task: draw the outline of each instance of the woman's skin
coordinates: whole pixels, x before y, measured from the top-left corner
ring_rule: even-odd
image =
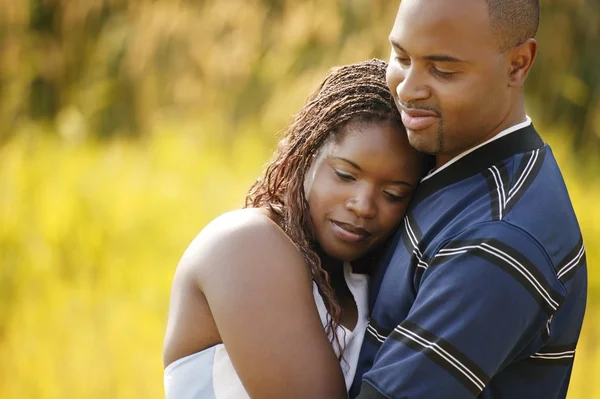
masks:
[[[237,373],[251,398],[347,398],[346,389],[339,362],[326,335],[313,298],[311,274],[300,252],[264,209],[244,209],[226,214],[214,220],[197,236],[183,256],[174,277],[163,359],[165,367],[176,360],[223,342]],[[353,261],[365,255],[384,242],[400,223],[412,194],[420,178],[421,158],[409,144],[405,133],[394,122],[350,122],[335,138],[328,141],[319,152],[307,174],[305,189],[315,233],[319,243],[324,267],[328,271],[341,309],[341,324],[352,330],[357,323],[357,308],[343,277],[342,261]]]

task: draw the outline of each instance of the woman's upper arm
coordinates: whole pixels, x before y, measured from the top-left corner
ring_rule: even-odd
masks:
[[[264,398],[346,398],[346,390],[339,362],[325,333],[314,302],[311,278],[302,256],[290,240],[271,220],[259,215],[242,215],[234,213],[223,217],[203,232],[184,256],[183,261],[191,266],[198,283],[207,300],[220,335],[239,377],[251,397]]]

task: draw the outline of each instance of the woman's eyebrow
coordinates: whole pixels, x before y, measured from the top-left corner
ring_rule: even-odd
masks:
[[[391,181],[390,184],[401,185],[405,185],[411,188],[413,188],[413,185],[408,182],[400,180],[396,181]]]
[[[356,169],[360,171],[362,171],[362,170],[359,165],[352,161],[342,157],[332,157],[332,159],[336,160],[340,160],[349,164]]]
[[[359,171],[363,171],[362,170],[359,165],[352,161],[342,157],[339,157],[335,156],[337,157],[332,157],[333,160],[339,160],[349,164],[350,165]],[[412,188],[414,186],[408,182],[401,180],[397,180],[395,181],[388,182],[391,184],[401,185],[405,185]]]

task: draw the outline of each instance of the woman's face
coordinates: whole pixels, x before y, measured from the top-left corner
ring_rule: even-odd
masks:
[[[382,122],[352,122],[343,129],[339,140],[333,139],[325,145],[316,157],[305,179],[305,191],[309,206],[310,214],[318,242],[327,255],[343,261],[351,261],[359,258],[384,242],[394,231],[403,217],[410,199],[421,177],[421,158],[418,152],[409,145],[405,132],[391,121]]]

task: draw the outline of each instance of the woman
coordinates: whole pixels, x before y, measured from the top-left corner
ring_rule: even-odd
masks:
[[[400,223],[411,196],[423,172],[422,158],[409,144],[396,107],[385,83],[386,64],[378,59],[333,69],[289,125],[263,178],[250,189],[244,209],[226,214],[213,221],[197,236],[183,256],[175,274],[164,350],[165,386],[168,399],[207,398],[345,398],[354,373],[367,322],[367,275],[354,273],[349,262],[368,261]]]

